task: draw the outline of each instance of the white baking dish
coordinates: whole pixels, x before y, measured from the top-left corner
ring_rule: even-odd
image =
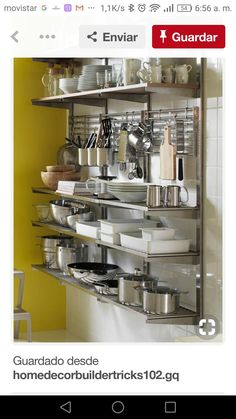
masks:
[[[152,240],[167,240],[174,239],[175,235],[175,230],[171,228],[161,227],[157,228],[140,228],[140,229],[142,232],[142,238],[149,241]]]
[[[181,240],[177,239],[169,240],[154,240],[150,241],[142,239],[142,233],[140,232],[130,233],[120,233],[121,246],[134,250],[150,254],[180,253],[184,253],[189,251],[190,244],[190,240],[186,239]]]
[[[152,221],[146,220],[142,218],[143,219],[134,219],[126,220],[122,219],[100,220],[99,220],[101,224],[101,232],[105,234],[113,234],[123,232],[137,231],[140,227],[156,227],[157,225],[157,221]]]
[[[104,234],[101,230],[101,241],[111,244],[118,245],[120,245],[120,235],[119,233],[111,234]]]
[[[100,239],[101,235],[100,224],[99,220],[95,222],[76,222],[76,232],[81,235],[84,236],[91,238],[98,239]]]

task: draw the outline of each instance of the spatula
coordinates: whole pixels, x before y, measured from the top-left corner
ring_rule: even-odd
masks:
[[[176,148],[171,142],[171,127],[167,124],[164,129],[164,140],[160,147],[160,177],[161,179],[172,180],[176,179]]]

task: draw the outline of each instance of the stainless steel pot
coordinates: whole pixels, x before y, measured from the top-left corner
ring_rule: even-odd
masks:
[[[82,245],[77,245],[71,246],[73,245],[65,246],[56,246],[56,258],[57,264],[60,270],[65,274],[69,274],[68,265],[74,263],[83,262],[87,262],[88,260],[88,246],[84,244],[80,244]]]
[[[50,269],[58,269],[58,266],[56,258],[56,250],[55,250],[52,248],[43,248],[42,251],[42,257],[44,266]]]
[[[44,249],[54,249],[56,252],[56,246],[59,245],[68,245],[73,241],[73,237],[56,235],[49,235],[47,236],[40,236],[41,242],[41,247]]]
[[[48,236],[40,236],[41,242],[40,247],[41,247],[43,263],[47,268],[52,269],[58,269],[58,267],[56,255],[56,249],[57,245],[70,245],[73,241],[73,237],[65,236],[50,235]]]
[[[170,289],[172,288],[167,289],[160,287],[160,289],[152,290],[144,290],[143,295],[143,308],[144,312],[151,314],[169,314],[175,312],[179,307],[179,299],[181,293],[188,293],[175,289]]]
[[[147,127],[144,123],[139,123],[138,127],[136,129],[128,130],[128,141],[129,145],[135,149],[137,151],[147,151],[150,149],[151,145],[151,139],[147,136],[146,131],[147,133]]]
[[[141,270],[136,268],[133,274],[118,274],[117,276],[119,284],[118,287],[118,291],[119,301],[123,304],[135,306],[142,306],[143,300],[143,288],[151,288],[153,282],[157,280],[147,275],[142,273]]]
[[[50,201],[50,210],[53,218],[55,222],[63,226],[68,227],[67,217],[70,215],[76,214],[80,214],[85,213],[90,211],[89,207],[83,204],[78,203],[77,201],[69,200],[52,200],[54,201]]]

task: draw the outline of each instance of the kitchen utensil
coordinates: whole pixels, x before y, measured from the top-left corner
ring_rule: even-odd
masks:
[[[176,65],[175,68],[175,83],[178,84],[187,84],[189,79],[189,73],[192,69],[192,67],[189,63],[189,65],[184,64],[182,65]]]
[[[94,212],[90,211],[85,213],[79,214],[75,214],[67,216],[67,223],[69,227],[76,231],[76,222],[87,221],[93,221],[95,216]]]
[[[78,171],[78,147],[71,143],[71,141],[66,140],[67,142],[58,149],[57,156],[57,164],[60,165],[75,165],[75,166]]]
[[[94,286],[95,290],[100,294],[109,295],[117,295],[118,293],[118,280],[116,279],[109,279],[111,280],[106,280],[98,282],[96,283],[95,281]]]
[[[69,264],[68,267],[69,273],[76,279],[82,280],[88,283],[100,282],[102,280],[113,279],[116,273],[119,268],[117,265],[104,263],[89,262],[85,263],[86,262],[77,263]]]
[[[183,186],[173,185],[169,185],[164,187],[164,205],[168,207],[178,207],[188,202],[189,196],[187,188]],[[181,192],[183,189],[186,193],[186,198],[184,201],[181,197]]]
[[[125,164],[126,160],[127,147],[128,139],[128,134],[127,130],[121,130],[120,132],[119,143],[119,147],[117,161],[121,163],[124,162]]]
[[[62,245],[69,244],[73,241],[73,237],[60,235],[49,235],[47,236],[39,236],[39,237],[41,240],[41,246],[44,250],[44,248],[49,249],[55,249],[56,251],[56,246],[58,245]]]
[[[184,153],[184,148],[185,150],[184,143],[184,121],[175,119],[175,133],[176,143],[177,153],[179,154]],[[183,179],[183,161],[182,157],[178,156],[177,159],[178,159],[177,170],[177,176],[178,180],[182,181]]]
[[[80,245],[75,244],[75,245],[64,246],[58,245],[56,247],[56,256],[57,264],[60,270],[65,274],[69,274],[69,271],[67,265],[74,263],[85,262],[89,261],[88,260],[88,246],[84,244],[80,244]]]
[[[84,148],[86,149],[88,148],[92,148],[95,144],[96,139],[96,135],[94,131],[93,133],[90,134],[88,138]]]
[[[68,245],[73,242],[73,238],[68,236],[59,236],[52,235],[48,236],[44,236],[40,237],[41,241],[41,243],[40,247],[41,247],[43,263],[47,268],[52,269],[58,269],[58,266],[56,256],[56,246],[59,245]]]
[[[80,166],[87,166],[88,164],[88,153],[86,148],[79,148],[78,151],[78,162]]]
[[[187,294],[188,292],[177,290],[179,289],[174,289],[163,287],[158,287],[155,289],[144,290],[143,295],[143,308],[144,312],[151,314],[167,314],[175,312],[179,307],[179,300],[180,294]]]
[[[190,239],[183,239],[161,240],[143,240],[141,232],[130,232],[128,233],[120,233],[121,246],[130,249],[149,254],[153,254],[184,253],[188,252],[190,247]]]
[[[171,127],[167,124],[164,129],[164,140],[163,144],[160,145],[160,178],[163,179],[172,180],[176,179],[176,148],[171,142]]]
[[[47,188],[54,190],[56,190],[58,185],[58,181],[63,180],[73,181],[80,180],[81,176],[80,172],[71,171],[69,172],[41,172],[41,177],[42,181]]]
[[[134,168],[130,173],[129,171],[128,178],[130,180],[131,180],[135,178],[137,178],[141,179],[143,176],[143,171],[139,163],[139,159],[135,160],[135,164]]]
[[[137,306],[142,306],[142,295],[141,288],[151,287],[152,283],[156,279],[145,274],[139,269],[135,268],[133,275],[129,273],[117,274],[115,278],[118,279],[118,294],[119,302],[126,305]],[[139,286],[139,289],[134,288]]]
[[[137,75],[137,71],[140,69],[141,65],[141,60],[137,59],[123,59],[123,82],[125,86],[128,85],[137,84],[139,83],[139,79]]]
[[[50,208],[49,204],[36,204],[32,205],[35,207],[37,213],[38,219],[41,222],[49,222],[53,220],[50,212]]]
[[[81,204],[76,201],[70,200],[52,200],[54,201],[50,201],[50,208],[52,216],[55,222],[63,226],[68,227],[68,225],[67,216],[75,214],[80,214],[85,213],[90,211],[90,209],[87,205]]]
[[[108,166],[109,162],[109,149],[107,148],[97,148],[97,166],[100,167],[104,166]],[[105,143],[105,147],[107,143],[108,145],[109,143],[109,139],[108,142]]]
[[[183,159],[179,157],[178,160],[178,180],[181,181],[183,180]]]
[[[104,143],[103,146],[105,148],[110,148],[111,145],[110,142],[112,131],[112,123],[110,118],[105,118],[107,119],[102,120],[103,130],[103,138]]]
[[[87,154],[88,166],[97,166],[97,148],[88,148],[87,150]]]
[[[148,207],[154,207],[152,208],[164,206],[163,205],[164,201],[163,194],[163,187],[160,185],[149,185],[147,189],[147,194],[146,203]]]
[[[138,127],[135,129],[132,128],[128,130],[128,142],[131,147],[137,151],[147,151],[150,149],[151,145],[151,140],[147,135],[147,126],[143,123],[139,123]]]
[[[175,230],[171,228],[162,227],[154,228],[150,228],[144,227],[146,228],[140,228],[140,229],[142,232],[142,238],[145,240],[151,241],[152,240],[167,240],[174,239],[175,234]]]

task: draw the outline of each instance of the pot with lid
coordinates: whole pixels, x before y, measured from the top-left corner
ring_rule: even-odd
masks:
[[[135,306],[142,306],[143,302],[143,289],[152,287],[153,282],[155,282],[158,280],[148,275],[143,273],[140,269],[136,268],[135,267],[134,274],[128,273],[117,274],[118,282],[118,291],[119,301],[123,304]]]

